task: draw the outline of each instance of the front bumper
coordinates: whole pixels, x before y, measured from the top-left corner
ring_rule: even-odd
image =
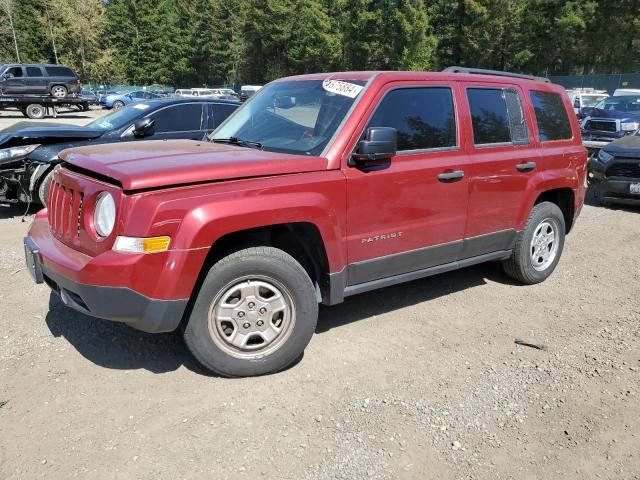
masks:
[[[189,299],[165,299],[151,298],[127,286],[96,285],[86,281],[96,277],[96,265],[92,264],[95,259],[70,248],[55,239],[41,223],[47,220],[36,218],[29,235],[24,240],[27,267],[36,283],[45,283],[58,294],[65,305],[82,313],[99,318],[125,323],[136,329],[152,333],[167,332],[175,330],[181,321]],[[134,262],[120,267],[122,278],[130,277],[131,272],[126,271],[140,267]]]
[[[640,178],[629,178],[617,177],[609,178],[605,176],[606,169],[610,164],[605,166],[593,157],[589,159],[588,170],[588,179],[589,185],[596,189],[599,197],[605,201],[629,205],[640,205],[640,194],[632,194],[630,191],[630,185],[640,183]]]

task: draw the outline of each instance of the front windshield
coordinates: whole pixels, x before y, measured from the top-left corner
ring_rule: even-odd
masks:
[[[584,107],[592,107],[596,105],[596,104],[604,99],[608,98],[608,96],[604,95],[600,96],[592,95],[583,95],[582,98],[582,103]]]
[[[260,143],[265,150],[296,154],[319,155],[328,143],[363,89],[365,81],[315,80],[291,80],[274,82],[263,88],[249,101],[224,122],[210,137],[211,141],[233,139]]]
[[[640,112],[640,96],[620,96],[618,97],[610,97],[603,100],[596,104],[595,108],[609,111],[632,112]]]
[[[148,110],[152,106],[148,103],[144,102],[140,102],[125,107],[119,110],[114,111],[87,124],[86,127],[103,131],[118,129],[130,123],[140,117],[144,111]]]

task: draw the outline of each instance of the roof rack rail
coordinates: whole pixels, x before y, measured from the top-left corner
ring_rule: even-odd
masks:
[[[463,73],[474,74],[489,75],[509,77],[519,78],[550,83],[550,81],[548,78],[516,73],[494,70],[482,69],[465,67],[457,66],[451,66],[443,70],[443,72],[456,73]]]

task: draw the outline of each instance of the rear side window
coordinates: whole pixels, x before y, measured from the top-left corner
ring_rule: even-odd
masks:
[[[569,119],[564,104],[560,95],[555,93],[531,91],[530,94],[536,117],[541,142],[542,141],[548,141],[568,139],[572,138],[572,133]]]
[[[155,133],[201,130],[202,118],[202,104],[186,104],[167,107],[151,115],[151,119],[155,120],[154,129]]]
[[[474,141],[476,145],[504,143],[511,143],[511,138],[507,108],[502,89],[475,88],[467,89],[467,94],[471,111]]]
[[[71,69],[67,67],[55,66],[46,67],[47,75],[54,77],[75,77],[74,73]]]
[[[38,67],[26,67],[26,72],[28,77],[43,77],[42,72],[40,68]]]
[[[445,87],[426,87],[424,88],[406,88],[393,90],[387,93],[378,106],[367,127],[394,127],[397,131],[397,150],[402,151],[453,147],[457,146],[455,115],[451,88]]]
[[[214,118],[215,127],[216,126],[220,125],[229,115],[235,111],[237,107],[232,105],[218,104],[213,104]]]

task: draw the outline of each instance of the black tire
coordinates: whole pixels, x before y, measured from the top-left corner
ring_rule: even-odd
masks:
[[[563,250],[566,231],[563,213],[556,204],[549,202],[542,202],[533,208],[523,231],[519,233],[511,257],[503,262],[503,268],[506,274],[512,278],[526,284],[534,284],[542,282],[551,275],[559,261]],[[554,228],[556,247],[556,252],[552,261],[547,265],[541,265],[542,269],[538,269],[534,267],[532,256],[533,249],[532,240],[539,228],[545,222],[549,222]]]
[[[46,202],[48,197],[50,184],[51,184],[53,176],[53,168],[47,172],[41,177],[38,189],[38,198],[43,206],[47,206]]]
[[[46,112],[46,108],[39,104],[29,104],[25,109],[24,113],[28,118],[33,119],[41,119],[45,117]]]
[[[117,100],[118,101],[114,101],[112,107],[115,110],[119,110],[125,106],[124,102]]]
[[[293,257],[281,250],[270,247],[253,247],[241,250],[224,257],[211,267],[199,291],[183,333],[185,343],[196,359],[209,370],[220,375],[230,377],[245,377],[277,372],[287,367],[299,358],[308,344],[315,330],[318,314],[318,304],[313,284],[306,271]],[[282,288],[294,309],[287,328],[282,328],[282,333],[273,341],[274,347],[268,347],[265,353],[234,352],[234,347],[226,344],[215,321],[210,326],[210,312],[216,303],[236,287],[237,283],[268,280]],[[234,320],[236,329],[242,333],[242,327],[238,320]],[[237,300],[240,306],[255,296]],[[245,325],[249,324],[248,320],[255,321],[256,316],[249,318],[249,312],[245,318]]]
[[[50,92],[51,96],[52,96],[56,98],[66,98],[68,94],[68,91],[65,85],[55,85],[53,87],[52,85]]]

